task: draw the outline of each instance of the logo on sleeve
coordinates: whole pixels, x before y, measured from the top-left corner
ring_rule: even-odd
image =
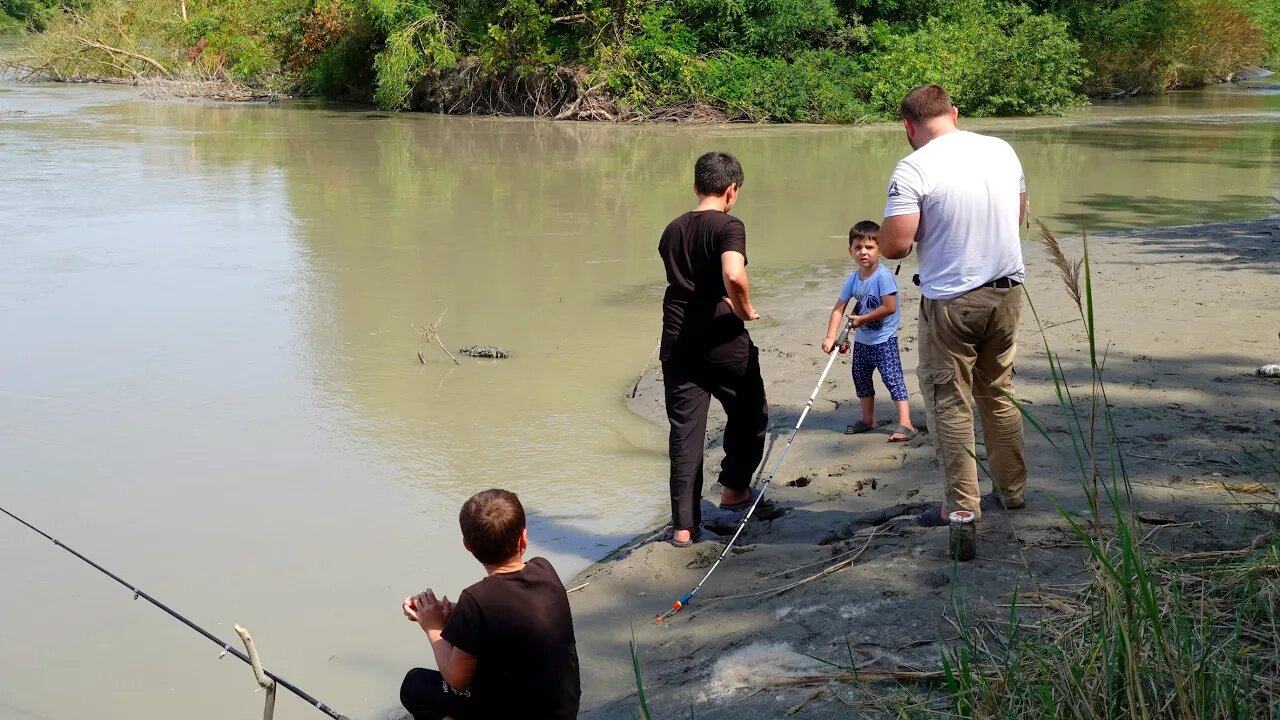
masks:
[[[900,192],[896,180],[890,182],[891,183],[888,190],[888,197],[899,197],[901,193]]]

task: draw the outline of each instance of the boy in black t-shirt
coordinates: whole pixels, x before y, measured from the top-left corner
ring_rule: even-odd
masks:
[[[401,686],[401,702],[415,720],[495,720],[520,717],[535,720],[571,720],[577,717],[580,697],[579,669],[571,613],[565,589],[549,561],[540,557],[524,562],[528,539],[523,507],[515,493],[493,488],[475,495],[464,504],[459,517],[465,547],[484,565],[487,577],[463,590],[457,602],[437,598],[431,590],[403,599],[404,616],[418,623],[428,636],[439,671],[416,668],[408,672]]]

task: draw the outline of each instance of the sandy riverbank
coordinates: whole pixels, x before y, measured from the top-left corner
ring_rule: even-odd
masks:
[[[751,521],[738,553],[719,569],[692,606],[661,626],[651,620],[691,587],[723,547],[723,539],[709,532],[691,549],[678,550],[661,541],[640,541],[586,570],[571,585],[590,584],[571,595],[583,672],[585,718],[632,718],[637,698],[628,647],[633,624],[654,717],[730,718],[774,718],[807,701],[799,717],[831,717],[851,704],[875,715],[866,693],[847,683],[817,694],[810,688],[761,690],[763,677],[803,671],[807,654],[873,669],[938,669],[940,643],[954,637],[955,599],[977,617],[1006,615],[1009,592],[1083,583],[1083,550],[1054,504],[1083,513],[1086,503],[1071,465],[1028,427],[1029,509],[1015,514],[988,514],[980,528],[977,560],[954,569],[945,552],[946,531],[916,527],[910,517],[920,504],[941,499],[941,481],[927,434],[907,444],[885,444],[889,430],[852,437],[840,431],[858,416],[846,358],[835,368],[769,493],[777,508],[775,520]],[[1244,451],[1280,437],[1280,380],[1255,376],[1255,367],[1280,361],[1280,219],[1271,219],[1099,236],[1090,241],[1098,326],[1107,349],[1108,392],[1124,437],[1123,451],[1141,508],[1174,521],[1155,532],[1149,542],[1171,551],[1239,547],[1278,520],[1274,510],[1241,507],[1227,487],[1262,480],[1268,492],[1245,499],[1274,501],[1279,478],[1243,461]],[[752,329],[768,384],[773,432],[789,432],[822,367],[819,341],[830,304],[848,265],[834,261],[781,276],[756,278],[757,305],[766,317]],[[1086,341],[1078,313],[1037,241],[1027,242],[1028,289],[1048,341],[1074,383],[1087,377]],[[1067,441],[1065,417],[1055,398],[1040,326],[1030,309],[1024,314],[1016,391],[1055,437]],[[914,375],[917,291],[909,282],[915,263],[908,259],[898,279],[904,291],[903,353],[917,426],[924,427]],[[643,378],[633,411],[664,423],[660,378],[652,371]],[[853,565],[785,593],[769,592],[853,556]],[[1069,257],[1081,255],[1080,237],[1054,227]],[[720,453],[715,440],[708,451],[708,468],[718,466]],[[890,418],[887,398],[881,398],[880,417]],[[665,492],[665,478],[655,478],[653,491]]]

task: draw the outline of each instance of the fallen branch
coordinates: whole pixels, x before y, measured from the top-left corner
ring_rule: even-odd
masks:
[[[156,68],[167,77],[171,77],[172,73],[160,63],[154,59],[142,54],[110,46],[100,41],[96,41],[77,35],[72,35],[71,37],[89,47],[102,50],[112,54],[121,55],[142,61]]]
[[[826,688],[820,687],[811,693],[802,701],[796,705],[788,709],[784,714],[788,717],[793,716],[799,712],[810,702],[821,697]]]
[[[456,366],[461,364],[445,346],[440,337],[438,332],[438,328],[447,312],[447,308],[439,317],[436,322],[430,325],[426,328],[421,328],[415,324],[410,323],[413,328],[428,342],[434,341],[447,356],[453,361]],[[426,364],[420,350],[418,354],[420,362]]]
[[[858,560],[865,552],[875,537],[884,527],[876,525],[868,535],[862,546],[849,557],[801,579],[773,588],[749,593],[711,598],[707,601],[716,601],[754,597],[762,595],[779,595],[801,586],[836,573],[848,567]]]

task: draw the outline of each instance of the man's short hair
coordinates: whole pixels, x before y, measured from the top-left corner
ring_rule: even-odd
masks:
[[[880,225],[873,221],[865,220],[857,223],[849,230],[849,246],[852,247],[857,241],[869,239],[878,243],[878,233],[880,230]]]
[[[734,156],[726,152],[707,152],[697,159],[695,166],[695,190],[699,196],[716,196],[724,194],[730,185],[735,185],[740,189],[745,178],[741,164]]]
[[[502,489],[490,489],[474,495],[464,503],[459,515],[461,530],[464,541],[471,552],[480,563],[490,565],[499,564],[516,556],[519,552],[519,541],[526,524],[525,512],[516,494]]]
[[[900,112],[902,119],[920,123],[950,113],[953,106],[950,96],[942,86],[937,84],[930,84],[917,87],[910,91],[902,101]]]

